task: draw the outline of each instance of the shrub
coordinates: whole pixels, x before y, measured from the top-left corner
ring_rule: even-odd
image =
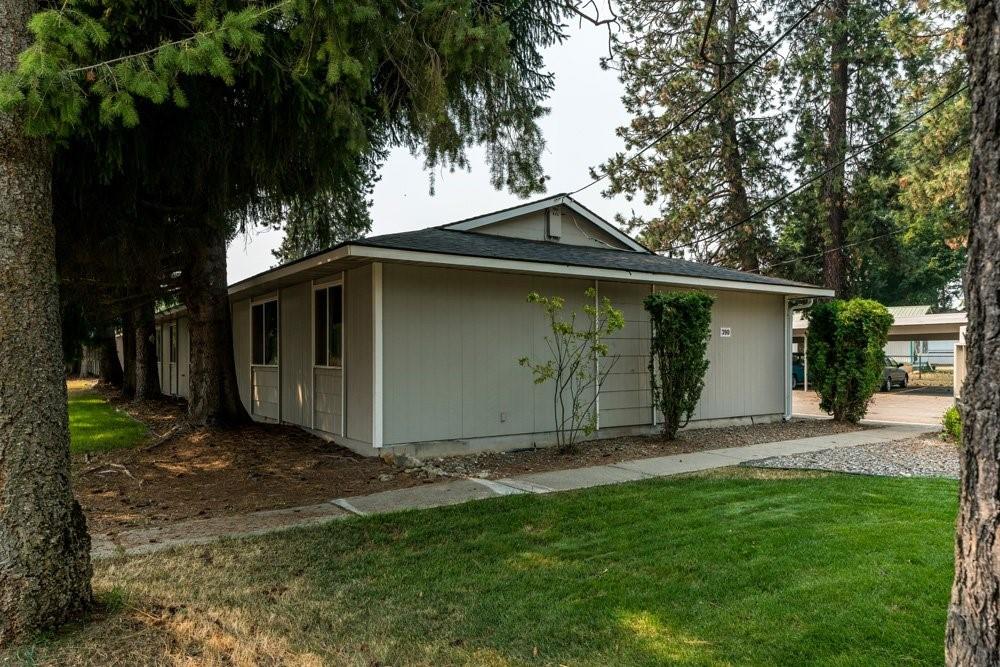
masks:
[[[839,421],[857,422],[865,416],[871,398],[881,385],[884,365],[884,348],[893,319],[885,307],[876,301],[864,299],[836,300],[814,305],[809,312],[809,350],[811,371],[815,374],[814,386],[820,398],[820,407]]]
[[[555,429],[558,449],[565,452],[574,450],[580,436],[590,436],[597,428],[597,413],[595,409],[600,386],[612,369],[620,355],[610,355],[609,348],[601,339],[625,327],[624,314],[613,307],[609,299],[604,298],[599,305],[594,305],[597,294],[592,287],[586,290],[587,304],[583,308],[587,320],[581,329],[576,326],[576,312],[565,319],[561,316],[566,302],[562,297],[544,297],[535,292],[528,294],[528,302],[539,304],[545,312],[551,334],[544,336],[552,357],[544,361],[536,361],[526,357],[519,358],[519,364],[531,370],[536,384],[553,381],[553,405]],[[608,359],[606,363],[594,364],[598,359]]]
[[[645,297],[644,306],[650,315],[652,330],[649,370],[654,404],[663,415],[663,434],[670,439],[674,439],[678,430],[688,424],[704,387],[704,379],[709,363],[705,356],[710,337],[712,297],[702,292],[655,293]]]
[[[946,410],[943,416],[942,422],[945,434],[948,438],[956,442],[961,442],[962,434],[962,424],[960,411],[958,410],[957,406],[953,405]]]

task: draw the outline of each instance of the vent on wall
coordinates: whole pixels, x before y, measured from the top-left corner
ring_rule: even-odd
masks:
[[[562,218],[560,207],[553,207],[546,210],[546,238],[552,240],[558,240],[561,238]]]

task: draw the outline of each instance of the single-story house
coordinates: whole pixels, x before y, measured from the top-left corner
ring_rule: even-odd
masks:
[[[617,360],[598,392],[598,437],[650,432],[657,427],[647,373],[650,325],[641,301],[653,291],[701,289],[716,297],[708,355],[710,365],[692,426],[775,421],[791,415],[791,312],[798,300],[833,295],[824,288],[656,255],[567,195],[559,195],[450,224],[347,242],[237,282],[230,287],[235,357],[241,398],[254,419],[295,424],[368,456],[399,447],[418,456],[548,445],[554,440],[553,389],[551,383],[535,385],[530,372],[517,363],[521,356],[547,359],[547,325],[541,308],[526,301],[529,292],[564,297],[568,311],[582,309],[589,287],[624,312],[627,325],[607,341]],[[175,309],[157,317],[163,391],[187,395],[187,324],[183,310]]]

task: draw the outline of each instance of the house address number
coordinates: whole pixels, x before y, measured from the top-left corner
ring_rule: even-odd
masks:
[[[720,338],[728,338],[732,337],[732,327],[720,327]]]

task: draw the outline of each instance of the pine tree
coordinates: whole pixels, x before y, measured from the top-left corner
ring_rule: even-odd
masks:
[[[851,150],[883,135],[892,123],[897,102],[896,83],[899,77],[898,53],[885,28],[888,21],[907,22],[908,16],[901,14],[896,4],[885,0],[833,0],[805,20],[791,35],[781,71],[794,129],[788,159],[794,165],[798,178],[804,180],[823,172],[822,179],[796,197],[791,206],[792,229],[783,230],[781,242],[787,255],[821,253],[823,283],[843,297],[851,293],[851,269],[844,247],[850,238],[849,204],[856,174],[869,168],[863,158],[843,164]],[[801,3],[789,1],[778,9],[781,21],[778,31],[803,15]]]
[[[493,184],[524,194],[541,189],[541,138],[537,123],[553,81],[542,69],[540,49],[559,40],[564,6],[543,0],[409,2],[289,0],[268,7],[221,1],[112,3],[90,0],[62,0],[30,18],[31,39],[23,29],[35,6],[18,0],[0,0],[0,134],[4,163],[0,233],[0,273],[9,289],[0,298],[4,351],[0,365],[0,415],[17,414],[15,422],[0,421],[0,532],[0,642],[61,622],[89,603],[89,548],[82,518],[69,490],[65,388],[60,367],[49,183],[53,175],[45,137],[58,137],[65,146],[88,146],[113,196],[136,211],[135,225],[160,225],[178,239],[181,293],[188,306],[192,327],[192,410],[197,418],[226,417],[239,403],[233,378],[225,276],[225,242],[233,230],[297,202],[327,198],[355,171],[360,158],[400,144],[423,152],[427,163],[465,165],[465,150],[474,143],[487,145]],[[36,303],[41,317],[24,318],[24,303]]]
[[[75,500],[70,483],[67,401],[62,355],[51,196],[51,146],[45,139],[26,137],[21,129],[26,119],[23,111],[0,112],[0,284],[0,455],[0,646],[28,636],[41,627],[65,622],[92,605],[90,547],[83,511]],[[12,70],[30,38],[25,26],[36,4],[22,0],[0,0],[0,72]]]
[[[600,168],[610,176],[605,194],[623,193],[659,207],[658,215],[648,220],[637,217],[623,221],[651,247],[664,250],[691,243],[691,254],[701,260],[754,271],[770,256],[772,241],[768,216],[738,224],[785,186],[778,145],[785,126],[781,112],[773,104],[777,58],[772,56],[746,74],[687,122],[670,132],[700,101],[721,90],[745,63],[767,49],[765,22],[768,5],[754,0],[674,0],[667,2],[641,0],[621,6],[621,31],[612,37],[613,57],[605,63],[619,71],[626,90],[623,100],[633,119],[629,125],[618,129],[627,150],[612,157]],[[651,142],[652,149],[632,161],[628,157]]]
[[[553,81],[541,69],[540,48],[561,38],[558,20],[565,8],[547,1],[473,3],[461,0],[432,5],[288,1],[277,5],[237,9],[236,3],[210,2],[188,7],[164,0],[132,13],[102,13],[87,0],[66,3],[67,11],[44,12],[35,17],[36,40],[15,77],[0,79],[0,104],[24,104],[30,111],[29,130],[94,144],[107,161],[98,167],[134,175],[127,194],[140,202],[141,219],[151,207],[186,245],[179,253],[190,261],[181,268],[181,297],[192,319],[192,417],[199,421],[234,421],[245,417],[235,391],[235,370],[229,362],[228,302],[225,298],[225,243],[237,231],[295,210],[317,210],[326,203],[364,194],[364,161],[398,144],[423,153],[428,165],[465,165],[465,149],[476,143],[487,144],[493,184],[525,195],[541,188],[539,116]]]

